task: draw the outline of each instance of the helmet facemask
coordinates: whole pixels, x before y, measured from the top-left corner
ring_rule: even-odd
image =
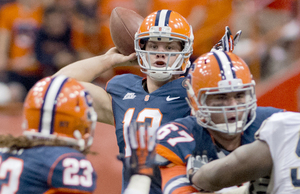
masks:
[[[185,74],[186,70],[190,65],[189,57],[191,56],[192,52],[193,36],[191,32],[191,37],[182,34],[171,32],[171,28],[167,26],[162,27],[156,26],[152,26],[148,32],[138,33],[135,36],[135,48],[138,62],[141,68],[142,72],[148,75],[153,79],[159,81],[166,81],[172,78],[172,75],[176,75]],[[145,45],[148,41],[159,42],[167,42],[178,41],[182,43],[182,50],[178,52],[167,52],[149,51],[145,50]],[[150,56],[153,55],[157,55],[157,54],[161,55],[165,55],[167,59],[166,65],[161,67],[157,67],[151,66]],[[174,64],[170,64],[171,57],[175,57],[173,56],[178,56],[173,63]]]
[[[242,84],[242,81],[238,79],[234,80],[230,80],[232,85],[228,86],[220,86],[223,83],[220,83],[218,88],[203,88],[199,90],[198,98],[197,100],[199,103],[198,107],[199,109],[197,115],[197,122],[202,126],[221,132],[226,133],[231,135],[243,132],[255,119],[256,99],[254,85],[254,83]],[[207,100],[209,95],[213,95],[230,93],[232,92],[243,93],[244,97],[244,102],[238,102],[236,105],[228,106],[220,104],[216,106],[211,106],[207,105]],[[212,121],[213,114],[218,114],[219,117],[223,117],[225,122],[217,124]],[[234,122],[229,121],[230,114],[234,115]],[[229,80],[223,80],[228,81]]]
[[[192,110],[192,114],[196,117],[198,124],[206,128],[210,129],[231,135],[243,132],[254,120],[256,116],[256,98],[254,86],[255,85],[254,81],[248,84],[242,84],[241,80],[237,79],[233,80],[230,80],[231,84],[230,86],[225,84],[220,81],[219,83],[219,87],[211,88],[201,88],[196,96],[192,87],[189,82],[186,83],[187,87],[187,91],[190,97],[188,101]],[[233,92],[239,93],[240,92],[244,93],[244,103],[238,103],[232,106],[220,105],[207,105],[207,100],[209,95],[226,94]],[[213,116],[223,117],[225,122],[216,124],[213,120]],[[229,120],[233,116],[227,116],[231,114],[234,115],[234,122]],[[223,80],[227,82],[229,80]],[[197,109],[194,109],[196,105]]]

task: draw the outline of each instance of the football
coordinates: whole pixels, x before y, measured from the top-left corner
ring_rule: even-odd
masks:
[[[110,20],[110,31],[113,42],[116,47],[122,54],[127,55],[131,54],[131,53],[135,52],[134,47],[134,40],[135,34],[140,26],[144,19],[141,15],[132,10],[121,7],[115,7],[111,13]]]

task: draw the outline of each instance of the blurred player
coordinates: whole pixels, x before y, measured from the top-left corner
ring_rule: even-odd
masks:
[[[124,194],[148,194],[150,189],[151,178],[153,178],[155,167],[154,169],[155,155],[155,135],[148,135],[150,124],[141,122],[133,122],[128,128],[127,132],[129,143],[131,150],[132,154],[129,161],[127,162],[125,166],[131,176],[130,178],[130,182],[128,186],[124,192]]]
[[[161,164],[161,173],[163,189],[163,193],[167,194],[188,193],[192,193],[198,191],[190,183],[186,175],[187,162],[190,155],[204,155],[209,161],[224,157],[240,146],[254,141],[254,135],[264,120],[274,113],[282,110],[269,107],[257,107],[256,102],[255,85],[248,67],[242,59],[232,53],[220,51],[212,51],[201,56],[192,64],[188,77],[184,83],[189,96],[188,101],[191,107],[193,116],[178,119],[160,127],[157,132],[157,140],[156,151],[159,156],[157,161]],[[192,167],[197,163],[191,163]]]
[[[223,187],[227,187],[232,185],[236,185],[249,180],[253,180],[263,176],[272,175],[268,193],[277,194],[285,193],[294,194],[299,193],[299,189],[300,183],[299,176],[300,160],[299,162],[300,151],[299,153],[300,145],[299,135],[300,123],[300,114],[294,112],[276,113],[265,121],[260,129],[256,134],[256,138],[257,140],[250,144],[240,147],[226,157],[209,163],[200,168],[193,177],[192,182],[199,188],[209,191],[219,190]]]
[[[190,108],[185,99],[187,96],[186,89],[181,85],[184,78],[180,76],[185,73],[190,64],[189,58],[192,53],[193,39],[192,29],[185,19],[179,14],[170,10],[159,10],[146,17],[136,34],[135,41],[135,49],[138,63],[141,67],[141,71],[148,76],[144,79],[136,75],[131,74],[127,74],[116,76],[107,83],[106,91],[100,87],[89,83],[83,83],[94,98],[94,107],[98,115],[98,121],[116,126],[116,134],[119,148],[119,152],[127,159],[131,154],[131,150],[128,144],[127,129],[131,122],[148,122],[152,125],[148,127],[151,135],[160,125],[178,118],[184,117],[190,115]],[[106,54],[96,57],[74,63],[60,70],[57,74],[64,74],[68,76],[84,82],[91,82],[97,77],[110,68],[123,65],[134,65],[136,57],[135,53],[128,56],[121,55],[115,48],[111,48]],[[151,193],[161,193],[161,182],[158,168],[154,173],[154,177],[151,188]],[[123,189],[126,188],[130,177],[128,172],[123,171]]]
[[[85,155],[89,152],[89,148],[92,144],[95,125],[97,116],[92,106],[92,98],[82,85],[75,80],[62,76],[52,77],[54,78],[47,77],[37,82],[29,92],[24,103],[23,122],[23,136],[18,137],[14,137],[10,135],[0,135],[0,177],[1,193],[5,194],[16,193],[34,193],[87,194],[91,193],[95,190],[97,177],[92,165]]]

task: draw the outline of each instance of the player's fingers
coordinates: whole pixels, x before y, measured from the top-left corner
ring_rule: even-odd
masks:
[[[133,61],[137,59],[136,53],[130,53],[132,54],[128,55],[128,59],[129,61]]]
[[[116,47],[113,47],[109,49],[105,54],[119,53],[120,53]]]
[[[136,138],[137,130],[137,123],[133,122],[135,123],[132,123],[128,128],[128,132],[127,130],[129,142],[131,149],[137,149],[138,147],[137,136]]]
[[[121,58],[122,59],[118,58],[114,60],[117,60],[117,66],[129,66],[138,65],[137,58],[135,53],[133,53],[127,56],[125,56],[120,54]]]
[[[236,46],[239,40],[242,33],[242,30],[239,30],[236,34],[234,38],[234,46]]]
[[[137,137],[139,141],[139,148],[144,149],[146,148],[147,142],[147,138],[146,140],[147,136],[146,138],[147,133],[146,132],[145,125],[139,125],[139,127],[137,133]]]
[[[229,49],[228,41],[228,37],[227,34],[225,34],[222,39],[222,43],[223,49],[224,51],[228,51]]]
[[[231,53],[234,49],[234,40],[232,35],[230,35],[229,42],[229,50]]]
[[[156,132],[155,132],[151,134],[150,135],[149,130],[147,130],[148,135],[147,136],[148,140],[147,138],[148,144],[147,143],[148,147],[148,151],[151,152],[154,150],[156,143]]]

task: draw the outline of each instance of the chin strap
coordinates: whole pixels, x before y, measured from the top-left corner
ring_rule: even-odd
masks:
[[[242,132],[243,121],[239,121],[235,123],[227,123],[215,124],[216,128],[220,129],[218,130],[225,132],[226,130],[228,134],[236,134]]]
[[[158,72],[152,71],[154,72],[149,71],[151,72],[147,73],[153,80],[158,81],[166,81],[172,78],[172,74],[169,72]]]

